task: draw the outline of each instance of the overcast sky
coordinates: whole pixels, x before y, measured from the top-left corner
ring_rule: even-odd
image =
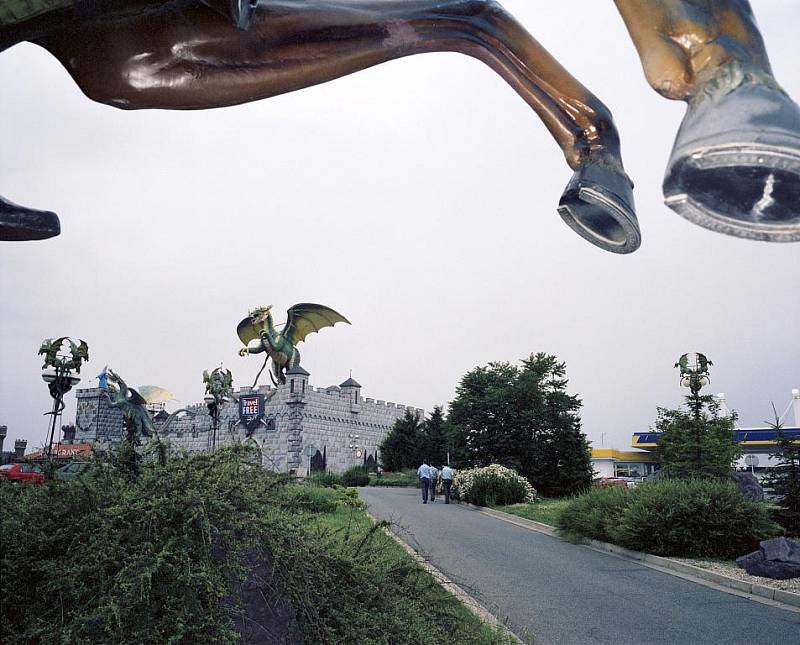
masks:
[[[610,107],[622,136],[625,165],[634,182],[643,244],[633,255],[620,256],[601,251],[573,233],[556,214],[557,200],[572,174],[541,122],[495,73],[471,58],[454,54],[429,54],[396,61],[314,88],[239,107],[200,112],[122,111],[88,101],[55,59],[33,45],[20,45],[0,55],[0,83],[4,88],[0,126],[0,192],[11,200],[60,213],[63,233],[48,242],[0,243],[0,365],[0,423],[9,426],[6,450],[15,438],[28,438],[30,449],[44,442],[51,399],[40,377],[42,339],[64,335],[86,339],[91,350],[80,387],[95,386],[95,376],[107,363],[132,385],[153,384],[172,390],[183,404],[203,400],[202,371],[223,364],[234,373],[234,385],[251,385],[262,359],[239,357],[235,326],[255,304],[272,304],[281,323],[285,309],[300,301],[330,305],[352,321],[312,336],[299,348],[313,385],[326,386],[353,376],[363,385],[363,395],[426,408],[448,403],[462,374],[489,361],[515,361],[535,351],[549,352],[566,362],[571,390],[582,398],[584,430],[595,446],[628,447],[631,434],[653,425],[657,406],[676,406],[683,396],[673,364],[684,351],[704,351],[714,362],[711,391],[725,393],[745,425],[760,425],[770,415],[770,400],[782,409],[800,382],[800,245],[753,242],[722,236],[686,222],[663,205],[660,181],[685,105],[663,99],[646,84],[633,46],[611,0],[509,0],[503,4],[575,75]],[[778,81],[800,99],[800,18],[794,3],[783,0],[753,1]],[[70,393],[63,423],[74,421],[74,395]]]

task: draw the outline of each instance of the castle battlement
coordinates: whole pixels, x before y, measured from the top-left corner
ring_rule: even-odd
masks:
[[[232,401],[220,406],[218,425],[215,438],[207,406],[204,402],[191,403],[183,407],[184,413],[167,421],[167,417],[156,417],[154,421],[161,436],[175,447],[192,452],[210,450],[213,442],[218,446],[237,441],[255,442],[261,448],[263,465],[270,470],[304,472],[310,468],[310,459],[315,456],[317,463],[324,457],[328,470],[337,472],[362,463],[369,456],[377,457],[378,447],[398,419],[402,418],[408,408],[424,418],[424,409],[361,396],[361,386],[351,378],[337,386],[315,387],[308,383],[308,374],[288,375],[287,383],[278,386],[262,385],[255,388],[243,386],[234,391],[236,395],[257,393],[265,396],[265,411],[255,430],[249,431],[240,423],[238,402]],[[111,406],[102,388],[77,389],[78,409],[76,424],[76,441],[103,444],[119,441],[122,436],[122,417],[120,411]]]

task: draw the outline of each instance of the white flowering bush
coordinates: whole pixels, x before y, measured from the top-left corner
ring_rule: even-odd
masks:
[[[537,493],[527,480],[513,470],[497,464],[488,465],[490,466],[457,471],[454,476],[451,492],[455,498],[480,506],[493,506],[535,501]]]

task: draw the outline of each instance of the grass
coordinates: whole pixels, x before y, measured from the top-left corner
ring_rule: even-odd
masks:
[[[399,472],[385,472],[378,475],[371,472],[369,486],[398,487],[419,487],[419,479],[415,470],[406,470]]]
[[[553,499],[543,498],[531,504],[524,503],[494,507],[494,509],[503,512],[546,524],[555,527],[557,519],[561,512],[568,504],[572,498],[559,498]]]

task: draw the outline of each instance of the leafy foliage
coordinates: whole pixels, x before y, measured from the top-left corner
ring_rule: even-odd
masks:
[[[342,484],[345,486],[359,487],[357,486],[367,486],[369,483],[369,472],[362,466],[353,466],[346,470],[341,476]]]
[[[612,534],[629,502],[629,489],[615,486],[604,488],[596,488],[585,494],[575,498],[562,509],[556,521],[557,528],[568,538],[586,537],[607,542],[613,541]]]
[[[785,528],[788,534],[800,537],[800,441],[787,437],[776,412],[775,422],[770,424],[777,432],[777,442],[776,451],[769,456],[777,460],[776,465],[770,469],[764,483],[771,491],[778,506],[774,514],[775,519]]]
[[[439,467],[447,463],[447,458],[449,439],[445,417],[441,406],[435,406],[431,414],[422,424],[420,440],[420,451],[416,465],[424,461],[429,464]]]
[[[380,445],[380,453],[384,469],[393,472],[409,468],[416,468],[421,462],[421,422],[417,413],[406,407],[404,417],[397,420],[391,430]]]
[[[666,479],[641,485],[631,490],[614,487],[596,490],[577,498],[562,511],[558,521],[559,529],[567,535],[587,537],[615,543],[628,548],[666,556],[711,557],[729,558],[741,555],[757,547],[759,541],[780,534],[780,527],[772,522],[766,504],[746,499],[731,481],[703,478],[699,479]]]
[[[379,473],[374,477],[370,477],[370,486],[387,487],[419,487],[419,478],[415,469],[408,469],[400,472],[389,472]]]
[[[452,493],[455,498],[480,506],[490,506],[512,504],[523,502],[533,502],[536,498],[536,492],[526,479],[512,470],[499,465],[494,464],[486,467],[456,471],[452,487]]]
[[[490,463],[502,464],[519,472],[540,492],[547,496],[562,496],[583,490],[591,486],[592,472],[589,443],[581,430],[579,414],[581,403],[577,396],[567,393],[566,365],[551,355],[537,353],[522,361],[521,367],[502,362],[476,368],[465,375],[456,389],[456,398],[450,403],[448,421],[453,425],[455,453],[461,465],[486,465]]]
[[[656,426],[661,435],[658,446],[658,453],[663,463],[663,474],[669,478],[713,477],[723,479],[729,478],[735,461],[741,454],[741,447],[732,440],[736,416],[719,416],[719,405],[711,396],[691,395],[687,397],[688,410],[659,408]]]
[[[3,538],[1,618],[5,643],[232,643],[240,640],[233,620],[240,616],[232,594],[235,581],[247,574],[248,553],[266,565],[268,589],[290,608],[290,619],[306,643],[501,642],[501,638],[479,623],[348,501],[355,499],[352,490],[302,489],[285,476],[271,474],[247,462],[246,448],[240,447],[143,464],[136,479],[126,478],[112,462],[98,463],[86,476],[67,482],[47,482],[41,486],[0,485],[1,524]],[[335,513],[328,513],[332,494],[337,500]]]

